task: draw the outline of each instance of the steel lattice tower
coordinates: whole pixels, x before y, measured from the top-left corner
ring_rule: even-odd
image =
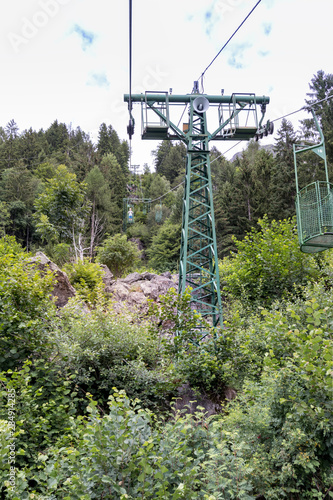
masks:
[[[191,307],[201,313],[202,317],[213,327],[222,326],[222,307],[219,277],[211,175],[209,151],[209,141],[214,140],[248,140],[253,137],[258,138],[273,132],[273,124],[269,121],[264,126],[262,123],[269,97],[257,97],[253,94],[239,94],[211,96],[195,93],[184,95],[172,95],[167,92],[148,92],[124,97],[125,102],[142,102],[142,139],[163,140],[181,140],[187,145],[187,155],[182,225],[178,292],[183,295],[187,287],[191,287]],[[189,105],[189,121],[181,131],[170,118],[170,105]],[[218,128],[212,133],[208,133],[206,112],[211,105],[218,107]],[[200,328],[201,338],[205,337],[208,332],[204,322]],[[259,122],[257,116],[257,105],[261,106],[261,118]]]

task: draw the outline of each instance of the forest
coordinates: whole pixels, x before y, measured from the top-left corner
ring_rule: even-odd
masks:
[[[308,255],[300,251],[296,228],[293,144],[317,142],[317,132],[310,115],[296,131],[287,117],[276,123],[276,138],[269,148],[252,141],[231,162],[214,146],[210,152],[224,324],[201,344],[195,333],[201,317],[190,305],[190,289],[181,297],[172,289],[143,316],[115,311],[111,297],[103,289],[101,265],[106,265],[118,279],[132,272],[178,273],[186,147],[180,142],[161,141],[155,148],[153,169],[146,164],[140,174],[130,168],[130,147],[110,124],[101,123],[96,145],[85,132],[55,120],[47,130],[20,130],[14,119],[0,129],[0,498],[5,500],[176,499],[234,500],[328,499],[333,497],[333,307],[333,250]],[[333,175],[333,76],[321,70],[312,77],[304,106],[313,106],[325,138],[329,178]],[[77,295],[60,310],[50,297],[55,277],[28,264],[35,252],[40,251],[67,273]],[[185,385],[215,402],[220,411],[208,416],[200,405],[195,412],[175,408],[179,388]],[[325,177],[322,158],[309,152],[304,155],[299,171],[300,188]],[[133,208],[133,222],[128,219],[128,208]]]

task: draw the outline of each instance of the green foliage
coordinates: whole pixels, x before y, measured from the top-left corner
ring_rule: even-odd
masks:
[[[263,371],[259,382],[247,381],[238,400],[230,405],[221,425],[228,441],[239,453],[252,474],[255,490],[272,499],[279,499],[291,494],[293,498],[324,498],[332,480],[330,465],[333,454],[333,446],[331,426],[332,404],[333,347],[332,340],[332,312],[327,308],[321,308],[314,297],[302,304],[289,306],[287,317],[263,311],[265,319],[261,328],[266,332],[265,336],[257,335],[265,344],[266,351],[263,357]],[[247,349],[250,351],[252,347],[248,341]]]
[[[267,217],[258,221],[260,231],[254,229],[241,241],[235,241],[238,252],[237,254],[225,259],[220,267],[221,281],[225,283],[225,290],[232,298],[240,298],[251,303],[261,301],[268,304],[288,293],[294,293],[295,287],[303,285],[308,281],[318,276],[318,269],[313,258],[300,252],[295,227],[293,220],[275,221],[269,223]]]
[[[127,394],[134,398],[139,395],[144,405],[152,408],[156,411],[164,410],[168,399],[174,388],[168,379],[164,369],[160,364],[160,344],[157,338],[143,323],[139,325],[131,323],[129,318],[118,316],[113,312],[97,308],[91,311],[88,317],[84,311],[80,312],[75,301],[62,312],[63,329],[54,335],[62,358],[71,371],[77,373],[75,381],[83,391],[92,393],[102,407],[113,387],[126,390]]]
[[[128,225],[127,234],[129,238],[139,238],[141,242],[145,245],[148,245],[149,241],[149,230],[146,224],[145,224],[141,222],[136,222]]]
[[[50,259],[51,260],[55,262],[58,266],[62,266],[71,259],[71,247],[69,244],[65,243],[60,243],[56,244],[48,243],[45,249],[46,253]]]
[[[84,225],[89,209],[89,204],[85,199],[85,194],[86,186],[77,182],[75,174],[70,173],[65,165],[60,165],[56,171],[56,175],[48,180],[44,190],[35,201],[36,212],[34,215],[36,222],[37,232],[41,235],[44,240],[59,243],[63,242],[66,243],[73,242],[78,233],[82,233]]]
[[[149,264],[154,268],[160,272],[177,270],[180,252],[180,246],[181,224],[174,224],[167,222],[160,228],[158,232],[153,238],[151,246],[148,251],[149,260]]]
[[[12,237],[5,237],[0,240],[0,334],[0,370],[19,366],[29,356],[37,356],[48,351],[50,347],[50,342],[48,338],[48,333],[52,327],[55,314],[55,306],[51,301],[49,295],[51,291],[53,277],[51,273],[41,276],[38,270],[29,264],[29,256],[25,255]]]
[[[135,244],[127,239],[126,235],[116,234],[115,236],[109,237],[104,241],[102,246],[98,247],[97,252],[97,261],[107,266],[115,276],[119,277],[124,273],[130,270],[137,263],[139,256],[139,252]]]
[[[103,289],[103,271],[99,264],[90,262],[87,260],[77,262],[72,264],[68,263],[63,267],[68,276],[71,283],[77,291],[80,297],[85,301],[92,304],[96,303],[99,295]]]
[[[15,402],[13,410],[14,414],[15,430],[16,466],[20,468],[29,465],[34,465],[38,452],[48,448],[63,436],[68,424],[68,419],[76,413],[77,392],[73,391],[71,377],[65,373],[61,373],[58,367],[43,359],[34,362],[26,361],[20,370],[6,370],[0,374],[0,392],[1,396],[0,413],[0,419],[8,420],[8,393],[15,394],[14,398]]]

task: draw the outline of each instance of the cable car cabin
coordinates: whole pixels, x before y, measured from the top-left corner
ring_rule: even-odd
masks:
[[[328,182],[322,181],[317,181],[300,190],[297,195],[296,204],[297,223],[300,246],[301,250],[306,253],[316,253],[333,247],[333,185]]]
[[[301,252],[310,253],[316,253],[333,247],[333,185],[329,182],[326,155],[324,141],[324,137],[312,108],[311,111],[321,139],[320,143],[305,147],[302,145],[293,144],[295,170],[296,188],[297,192],[296,197],[296,210],[298,234]],[[297,159],[297,155],[307,151],[311,151],[317,154],[324,162],[326,181],[316,181],[299,190],[298,182]]]
[[[258,130],[258,126],[257,107],[255,94],[232,94],[230,103],[224,103],[219,105],[219,124],[221,128],[220,132],[216,135],[215,140],[248,140],[254,137]],[[242,100],[242,96],[246,97],[246,100]]]
[[[163,140],[169,138],[169,113],[168,92],[159,92],[145,91],[145,100],[142,104],[142,139]],[[148,103],[147,96],[148,94],[152,95],[157,94],[161,95],[161,94],[165,95],[165,102],[151,101],[151,96]]]
[[[160,224],[162,222],[163,214],[162,204],[161,204],[157,206],[155,210],[155,221]]]
[[[134,221],[134,213],[132,208],[129,208],[128,213],[128,223],[133,223]]]

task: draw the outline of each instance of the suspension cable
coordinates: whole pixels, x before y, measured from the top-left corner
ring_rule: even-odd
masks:
[[[198,81],[201,80],[201,84],[203,85],[203,77],[206,72],[213,63],[228,44],[234,36],[246,21],[262,0],[259,0],[242,22],[219,51],[209,64],[201,74],[199,78],[198,77]]]
[[[127,127],[127,132],[129,136],[129,140],[131,141],[131,139],[134,133],[134,119],[132,113],[132,97],[131,99],[132,91],[132,0],[129,0],[129,101],[128,105],[129,113],[130,117],[128,126]]]

